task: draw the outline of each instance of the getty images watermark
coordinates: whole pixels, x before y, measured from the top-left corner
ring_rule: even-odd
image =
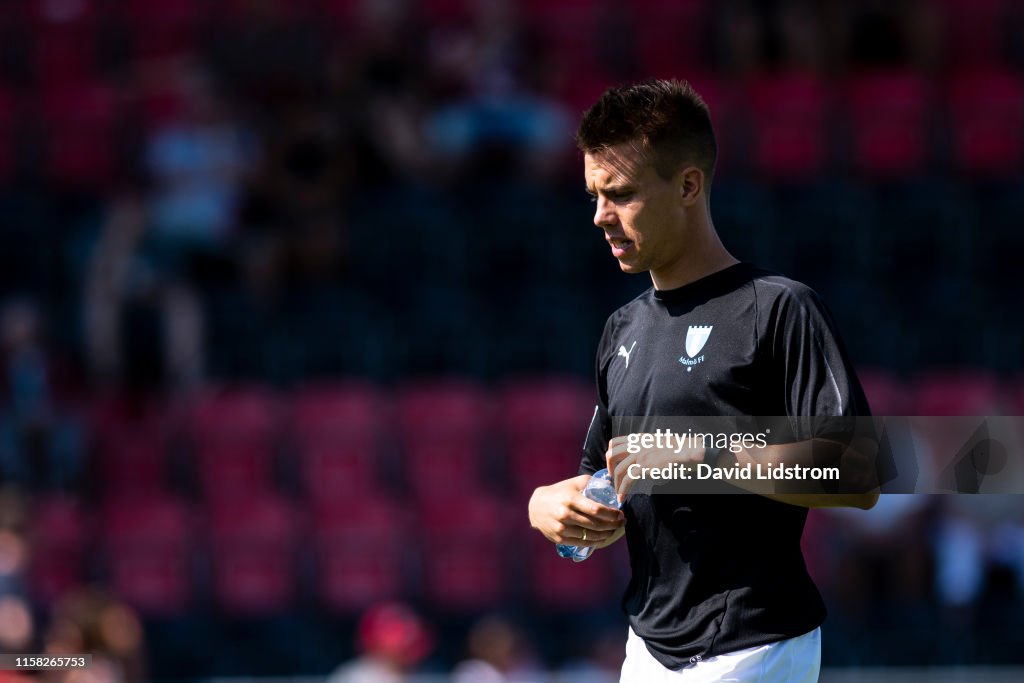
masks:
[[[749,493],[751,488],[742,482],[762,482],[757,492],[769,491],[800,494],[853,493],[875,490],[885,493],[1024,493],[1024,416],[892,416],[863,418],[829,417],[661,417],[640,416],[612,418],[613,435],[625,448],[625,475],[634,480],[633,493],[663,494],[686,493]],[[797,442],[806,446],[781,458],[778,446]]]
[[[728,432],[694,432],[690,427],[683,434],[659,428],[652,433],[632,433],[626,436],[627,452],[634,455],[656,450],[680,456],[687,452],[699,452],[702,459],[706,453],[713,453],[715,462],[696,462],[692,464],[671,461],[659,466],[645,466],[635,461],[626,467],[626,475],[632,479],[667,480],[718,480],[722,481],[821,480],[840,481],[840,470],[838,466],[822,467],[780,463],[735,461],[730,465],[722,466],[720,454],[723,450],[733,454],[762,452],[768,447],[769,431],[756,433]]]

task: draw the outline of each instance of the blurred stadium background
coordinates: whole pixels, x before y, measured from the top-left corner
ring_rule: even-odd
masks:
[[[720,138],[721,160],[712,195],[714,221],[735,254],[813,285],[835,312],[878,415],[1022,414],[1020,258],[1024,244],[1024,4],[1007,0],[795,1],[691,0],[10,0],[0,5],[0,557],[0,652],[93,651],[107,658],[94,680],[167,681],[262,675],[321,677],[355,654],[357,623],[365,608],[399,598],[423,615],[435,643],[419,669],[442,675],[467,655],[465,636],[481,617],[499,614],[516,634],[513,659],[540,681],[543,672],[614,673],[625,634],[615,602],[628,573],[621,547],[572,567],[526,526],[525,501],[533,487],[572,474],[592,407],[592,358],[605,316],[649,284],[620,274],[592,224],[571,132],[582,110],[608,85],[648,76],[686,77],[707,97]],[[1020,665],[1024,643],[1024,498],[886,496],[874,512],[813,512],[805,538],[809,564],[830,605],[823,660],[838,680],[871,680],[861,667]]]

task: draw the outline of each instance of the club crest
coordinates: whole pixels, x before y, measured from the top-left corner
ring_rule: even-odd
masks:
[[[704,347],[711,333],[713,326],[709,325],[703,326],[695,326],[691,325],[688,329],[685,342],[685,351],[690,358],[696,357]]]

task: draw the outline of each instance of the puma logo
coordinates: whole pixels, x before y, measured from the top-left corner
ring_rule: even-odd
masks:
[[[630,356],[634,347],[635,347],[636,342],[635,340],[628,350],[628,352],[624,345],[621,345],[618,351],[618,356],[623,356],[626,360],[626,367],[628,368]]]

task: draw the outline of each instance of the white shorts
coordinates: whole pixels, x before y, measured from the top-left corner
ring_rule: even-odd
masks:
[[[705,683],[717,682],[744,683],[815,683],[819,680],[821,649],[820,627],[798,637],[715,656],[674,671],[666,668],[652,656],[641,638],[630,627],[626,648],[626,654],[619,683]]]

